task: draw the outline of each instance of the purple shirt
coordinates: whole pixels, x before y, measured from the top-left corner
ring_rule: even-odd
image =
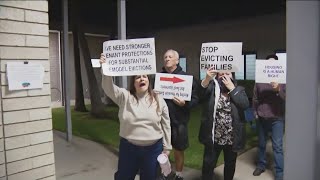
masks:
[[[281,90],[277,91],[276,91],[272,88],[271,84],[265,83],[256,83],[254,88],[253,97],[253,107],[255,114],[256,114],[260,117],[268,119],[276,119],[284,117],[285,113],[285,96],[286,86],[281,84],[279,85]]]

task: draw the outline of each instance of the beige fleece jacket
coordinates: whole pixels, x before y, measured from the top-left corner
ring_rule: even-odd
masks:
[[[163,142],[164,150],[172,150],[171,141],[171,131],[169,113],[167,105],[162,97],[159,97],[160,112],[157,112],[157,103],[154,101],[150,107],[149,97],[148,93],[138,98],[138,103],[132,94],[131,96],[129,91],[123,88],[120,88],[114,84],[113,85],[112,77],[108,76],[102,75],[102,86],[106,95],[112,99],[119,107],[119,111],[118,115],[120,123],[120,136],[137,145],[145,146],[150,145],[154,143],[159,139],[163,138]]]

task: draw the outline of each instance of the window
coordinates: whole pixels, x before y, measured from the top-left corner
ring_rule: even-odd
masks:
[[[186,57],[182,56],[180,56],[179,60],[179,64],[183,71],[186,72],[187,72],[186,65]]]
[[[244,77],[245,71],[244,65],[243,67],[241,67],[240,71],[236,72],[235,71],[235,76],[237,80],[244,80],[245,76]],[[244,55],[242,55],[242,61],[244,61]]]
[[[286,60],[287,59],[287,55],[285,51],[277,51],[274,53],[278,56],[278,60]]]
[[[254,80],[255,78],[255,69],[256,53],[244,53],[243,57],[242,55],[244,61],[244,65],[243,69],[238,72],[235,73],[236,79],[239,80]]]
[[[256,56],[258,56],[254,53],[249,53],[251,54],[245,54],[245,79],[248,80],[255,80],[255,68]]]

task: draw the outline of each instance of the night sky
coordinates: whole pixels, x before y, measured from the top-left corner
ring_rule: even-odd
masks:
[[[285,12],[285,0],[258,0],[254,1],[244,0],[175,0],[127,0],[126,4],[127,12],[127,32],[133,31],[136,32],[147,32],[154,31],[171,27],[187,26],[189,25],[209,22],[212,23],[223,20],[251,16],[266,14],[277,12]],[[69,10],[77,6],[79,7],[80,14],[79,18],[82,23],[93,26],[97,26],[111,28],[117,28],[117,0],[69,0]],[[49,20],[51,24],[61,24],[61,8],[62,10],[61,0],[49,0]],[[68,21],[72,22],[72,18]]]

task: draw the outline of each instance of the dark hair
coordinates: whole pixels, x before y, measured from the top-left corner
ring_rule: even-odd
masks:
[[[268,61],[268,59],[272,59],[272,58],[276,60],[278,60],[278,56],[274,54],[270,54],[272,55],[268,55],[266,58]]]
[[[149,99],[150,105],[151,106],[154,100],[156,101],[157,105],[157,112],[160,112],[160,108],[158,96],[153,90],[152,87],[150,80],[151,80],[151,76],[149,75],[147,75],[149,81],[149,85],[147,90],[149,95]],[[138,103],[138,98],[136,94],[136,89],[134,85],[135,79],[138,76],[140,76],[140,75],[136,75],[136,76],[132,76],[130,79],[130,91],[129,89],[130,94],[134,96],[134,97],[137,101]]]

